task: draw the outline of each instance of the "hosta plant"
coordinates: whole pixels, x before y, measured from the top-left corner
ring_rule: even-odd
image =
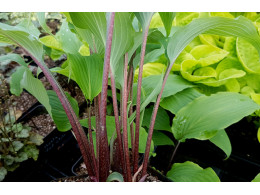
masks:
[[[53,90],[46,90],[41,82],[31,72],[27,64],[18,55],[7,55],[0,58],[11,58],[22,65],[12,76],[10,81],[12,94],[19,95],[25,89],[37,98],[44,106],[56,124],[59,130],[64,131],[72,129],[77,140],[91,181],[110,181],[117,177],[121,181],[144,181],[147,176],[147,169],[150,157],[153,153],[154,144],[174,144],[162,131],[171,131],[179,144],[190,138],[204,140],[209,139],[229,155],[230,149],[222,146],[228,140],[224,130],[228,126],[253,113],[260,108],[252,99],[233,90],[215,94],[212,92],[208,94],[201,90],[197,90],[199,82],[217,77],[216,64],[228,56],[229,52],[211,44],[203,44],[198,40],[198,36],[202,36],[204,43],[210,42],[214,38],[202,35],[203,33],[217,36],[238,37],[248,42],[259,54],[260,50],[260,37],[252,21],[241,15],[235,19],[207,13],[184,15],[187,13],[110,13],[97,12],[95,13],[73,13],[62,13],[67,17],[62,22],[60,30],[56,35],[52,34],[45,22],[44,13],[38,13],[38,18],[43,30],[49,35],[39,38],[40,31],[28,20],[16,26],[0,24],[0,41],[22,47],[38,66],[38,74],[42,71],[52,86]],[[175,181],[187,181],[187,177],[194,181],[220,181],[211,168],[205,170],[190,161],[173,165],[167,176]],[[88,118],[79,120],[79,111],[77,101],[63,90],[54,77],[55,73],[61,74],[76,82],[82,91],[89,106]],[[224,65],[217,70],[222,74],[218,78],[226,84],[226,78],[239,78],[245,75],[244,71],[232,67],[233,61],[228,69]],[[68,59],[59,67],[48,69],[43,59],[44,52],[54,60],[65,54]],[[108,96],[112,97],[113,110],[112,115],[108,115],[107,108]],[[175,115],[172,124],[165,109],[172,111]],[[88,134],[84,132],[82,126],[88,127]],[[143,161],[139,162],[139,157],[143,152]],[[221,45],[221,39],[217,43]],[[91,110],[95,113],[93,117]],[[113,172],[110,176],[109,170]]]

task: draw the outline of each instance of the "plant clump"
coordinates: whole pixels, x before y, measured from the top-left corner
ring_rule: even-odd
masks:
[[[28,126],[24,125],[21,123],[16,123],[16,120],[19,114],[15,107],[14,96],[10,96],[8,89],[7,84],[4,78],[0,74],[0,136],[0,182],[4,179],[8,172],[9,171],[13,171],[19,167],[20,163],[27,160],[27,159],[32,158],[36,161],[38,157],[39,153],[37,146],[43,143],[43,137],[36,133],[29,131],[32,129]]]

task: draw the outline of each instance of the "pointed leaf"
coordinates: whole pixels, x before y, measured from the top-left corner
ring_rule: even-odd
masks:
[[[102,58],[97,54],[89,56],[82,56],[78,54],[72,54],[74,55],[69,54],[68,56],[69,66],[70,66],[74,76],[75,80],[83,92],[85,98],[91,101],[101,92],[102,85],[103,65]]]
[[[231,154],[232,148],[229,138],[226,132],[224,131],[226,130],[220,130],[215,136],[209,139],[211,142],[224,151],[227,157],[226,156],[225,160],[229,158],[230,154]]]
[[[143,31],[147,28],[150,23],[151,20],[154,13],[155,12],[136,12],[134,13],[140,23],[141,23]]]
[[[175,12],[159,12],[161,18],[164,25],[165,29],[167,33],[167,36],[169,36],[171,31],[172,25],[173,20],[176,14]]]
[[[260,173],[251,181],[254,182],[260,182]]]
[[[249,98],[243,95],[231,92],[222,92],[209,96],[203,96],[196,99],[189,104],[178,111],[173,121],[173,128],[172,126],[173,133],[176,139],[181,141],[185,141],[185,139],[193,138],[202,140],[211,138],[218,130],[223,129],[240,120],[244,117],[249,115],[260,108],[260,107]]]

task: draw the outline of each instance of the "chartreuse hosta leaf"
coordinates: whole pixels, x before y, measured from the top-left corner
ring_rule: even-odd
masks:
[[[193,138],[197,139],[202,140],[208,139],[214,136],[219,130],[223,129],[240,120],[244,117],[249,115],[260,108],[254,101],[247,97],[243,95],[237,93],[229,92],[222,92],[209,96],[202,96],[196,99],[178,111],[173,121],[172,131],[176,139],[183,142],[187,139]]]
[[[101,56],[97,54],[89,56],[82,56],[79,54],[69,54],[68,57],[69,67],[70,65],[75,80],[81,89],[86,99],[90,100],[91,102],[101,91],[102,85],[103,63]]]
[[[174,163],[170,171],[169,170],[166,176],[170,179],[175,182],[220,182],[220,180],[212,168],[208,168],[204,169],[202,168],[198,165],[192,162],[188,161],[187,161],[183,163]]]
[[[195,19],[187,25],[180,29],[170,38],[167,50],[167,54],[170,60],[171,64],[173,64],[178,56],[189,43],[196,37],[200,34],[204,33],[209,34],[214,34],[222,36],[231,36],[240,37],[251,43],[260,53],[260,38],[254,26],[251,21],[246,18],[241,16],[235,19],[226,18],[222,17],[217,17],[201,18]]]
[[[167,67],[163,64],[159,63],[148,63],[143,65],[143,72],[142,76],[143,78],[153,75],[160,75],[165,72]],[[139,69],[138,67],[135,71],[134,76],[134,82],[137,82],[138,79]]]
[[[41,38],[40,39],[40,40],[44,45],[53,49],[60,50],[58,51],[63,51],[62,47],[61,42],[58,41],[54,36],[48,35],[49,36],[45,36]]]
[[[209,139],[211,142],[224,151],[226,155],[226,159],[229,158],[230,154],[231,154],[232,148],[229,138],[226,132],[224,131],[226,130],[220,130],[215,136]]]
[[[236,46],[237,48],[237,55],[239,59],[246,71],[250,72],[248,73],[253,73],[260,74],[260,67],[259,54],[256,48],[251,44],[245,40],[241,38],[237,38]]]
[[[181,69],[180,71],[183,77],[189,81],[198,81],[213,77],[214,79],[217,75],[215,69],[214,69],[211,67],[202,67],[198,60],[186,60],[184,61],[183,61],[181,65]]]
[[[188,24],[194,19],[199,17],[199,13],[195,12],[179,12],[176,15],[175,19],[174,17],[174,25],[179,26],[183,26]]]
[[[199,62],[203,67],[206,66],[213,64],[214,64],[220,61],[228,55],[228,52],[217,47],[210,45],[201,45],[194,47],[190,52],[190,53],[195,59],[199,61]]]
[[[201,83],[205,85],[216,87],[227,84],[227,85],[231,84],[232,86],[231,81],[234,85],[234,79],[244,77],[246,74],[241,64],[236,58],[232,58],[228,57],[223,60],[217,65],[216,70],[217,74],[217,78],[211,78],[200,81],[197,83]]]
[[[106,124],[108,140],[108,144],[109,144],[112,137],[115,131],[116,127],[115,123],[115,119],[114,116],[106,116]],[[140,142],[139,151],[140,153],[144,153],[145,152],[145,148],[147,139],[147,135],[148,135],[144,128],[141,127],[140,132]],[[88,128],[88,119],[83,119],[81,120],[80,121],[81,125]],[[96,126],[96,119],[95,117],[91,117],[91,125],[93,130],[95,126]],[[130,130],[127,132],[129,133],[128,138],[129,147],[131,147],[131,141]],[[152,142],[152,146],[151,149],[152,151],[154,147]],[[135,130],[135,123],[133,123],[134,128]],[[95,135],[95,132],[93,131],[93,135]],[[96,146],[94,146],[95,148],[95,152],[96,150]]]
[[[210,12],[210,16],[213,17],[219,16],[220,17],[234,18],[234,17],[231,13],[227,12]]]
[[[253,182],[260,182],[260,173],[257,175],[256,176],[252,181]]]

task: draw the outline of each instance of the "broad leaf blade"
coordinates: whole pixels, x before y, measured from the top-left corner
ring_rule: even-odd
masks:
[[[147,28],[150,23],[151,20],[154,13],[155,12],[136,12],[134,13],[137,18],[141,24],[142,26],[143,31]]]
[[[83,92],[85,98],[91,101],[101,92],[102,85],[103,63],[101,57],[97,54],[89,56],[82,56],[79,54],[72,54],[74,55],[69,54],[68,56],[69,66],[70,66],[75,80]]]
[[[173,128],[172,126],[173,133],[176,139],[181,141],[185,141],[185,139],[194,138],[203,140],[211,138],[219,130],[224,129],[230,125],[240,120],[244,117],[249,115],[260,108],[255,102],[248,97],[237,93],[229,92],[222,92],[209,96],[203,96],[196,99],[189,104],[178,111],[173,121]]]
[[[188,161],[187,161],[183,163],[176,163],[172,166],[171,170],[167,173],[167,177],[174,181],[175,182],[220,182],[220,180],[212,168],[208,168],[204,169],[202,168],[198,165],[192,162]]]

